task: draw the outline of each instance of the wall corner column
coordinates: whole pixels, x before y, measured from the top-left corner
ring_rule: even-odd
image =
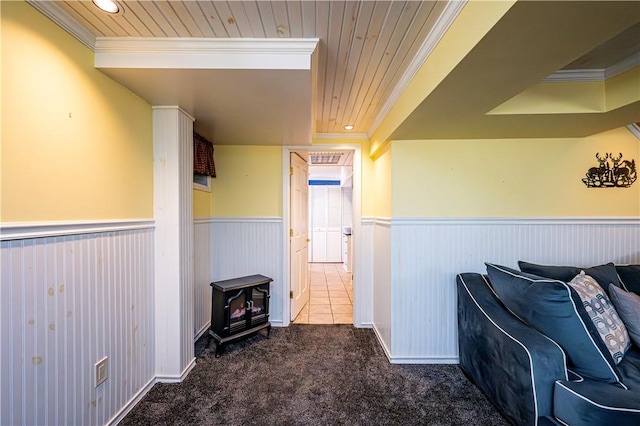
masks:
[[[194,119],[177,106],[153,106],[154,179],[154,213],[156,226],[155,239],[155,362],[156,378],[161,381],[180,381],[194,365],[193,324],[194,249],[193,210],[193,127]]]

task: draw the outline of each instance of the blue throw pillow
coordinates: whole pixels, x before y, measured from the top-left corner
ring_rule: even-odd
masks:
[[[524,273],[507,267],[486,263],[488,273],[494,290],[505,305],[528,324],[555,341],[562,347],[567,356],[568,367],[580,375],[596,380],[612,383],[620,382],[620,375],[613,359],[585,308],[578,294],[565,282]]]
[[[616,265],[615,267],[620,278],[627,290],[635,293],[640,295],[640,265]]]
[[[613,263],[606,264],[583,268],[584,267],[547,265],[542,265],[520,261],[519,260],[518,264],[521,271],[536,275],[542,277],[569,282],[582,271],[596,280],[601,287],[608,292],[609,285],[612,284],[623,288],[615,266]]]
[[[625,325],[632,341],[640,348],[640,296],[632,292],[625,292],[624,290],[612,287],[610,289],[610,298],[618,313]]]

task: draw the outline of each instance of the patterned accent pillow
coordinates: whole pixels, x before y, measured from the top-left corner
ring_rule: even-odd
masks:
[[[582,301],[584,307],[596,327],[602,340],[605,344],[616,364],[622,360],[631,343],[629,335],[625,326],[614,307],[602,288],[595,279],[582,271],[567,284],[576,291]]]

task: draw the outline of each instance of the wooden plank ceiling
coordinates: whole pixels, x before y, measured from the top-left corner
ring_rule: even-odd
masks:
[[[263,1],[142,1],[118,0],[123,12],[116,15],[109,15],[100,11],[89,1],[57,1],[59,5],[96,36],[246,38],[319,38],[319,67],[315,133],[343,133],[345,124],[353,124],[353,133],[369,133],[375,121],[445,8],[447,2],[425,1]]]

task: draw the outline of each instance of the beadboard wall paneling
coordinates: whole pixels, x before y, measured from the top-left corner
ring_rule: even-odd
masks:
[[[212,282],[211,255],[211,224],[209,219],[196,219],[194,222],[194,288],[193,307],[194,323],[193,332],[194,340],[197,340],[200,336],[206,332],[210,324],[211,306],[211,290],[210,283]]]
[[[391,273],[391,227],[389,219],[376,218],[374,221],[374,228],[373,275],[373,328],[384,350],[388,357],[392,356],[392,310],[392,298],[397,290],[392,288]]]
[[[392,336],[391,361],[395,363],[453,363],[458,362],[455,275],[461,272],[485,272],[484,261],[517,268],[518,259],[537,263],[587,266],[609,262],[622,263],[640,263],[640,219],[524,219],[470,220],[393,219],[391,227],[391,280],[392,284],[391,307]]]
[[[177,106],[154,106],[152,109],[153,119],[154,171],[154,213],[156,225],[155,240],[155,275],[156,371],[156,378],[161,381],[180,381],[195,364],[193,340],[193,280],[194,276],[193,241],[193,119]]]
[[[140,229],[97,233],[84,233],[37,238],[5,240],[0,243],[2,291],[0,297],[2,316],[0,331],[0,387],[2,394],[0,424],[107,424],[125,410],[129,404],[148,390],[154,379],[154,229]],[[108,379],[96,389],[94,363],[108,356]]]
[[[195,349],[192,343],[194,320],[194,253],[193,189],[193,118],[182,111],[178,117],[180,135],[178,136],[180,153],[179,157],[180,189],[177,202],[180,210],[180,255],[179,259],[180,271],[180,293],[181,331],[180,336],[182,379],[195,365]]]
[[[210,218],[211,234],[211,280],[215,281],[256,274],[260,274],[272,278],[270,304],[270,321],[275,326],[282,325],[284,312],[283,302],[284,294],[289,292],[288,283],[284,282],[283,272],[282,245],[283,222],[281,217],[274,218],[268,217],[248,217],[244,218]]]
[[[374,299],[373,286],[374,250],[374,222],[373,218],[361,218],[360,232],[362,240],[360,253],[358,259],[353,265],[353,273],[354,277],[358,277],[357,282],[353,289],[354,293],[354,325],[357,327],[369,328],[373,326],[373,303]]]

